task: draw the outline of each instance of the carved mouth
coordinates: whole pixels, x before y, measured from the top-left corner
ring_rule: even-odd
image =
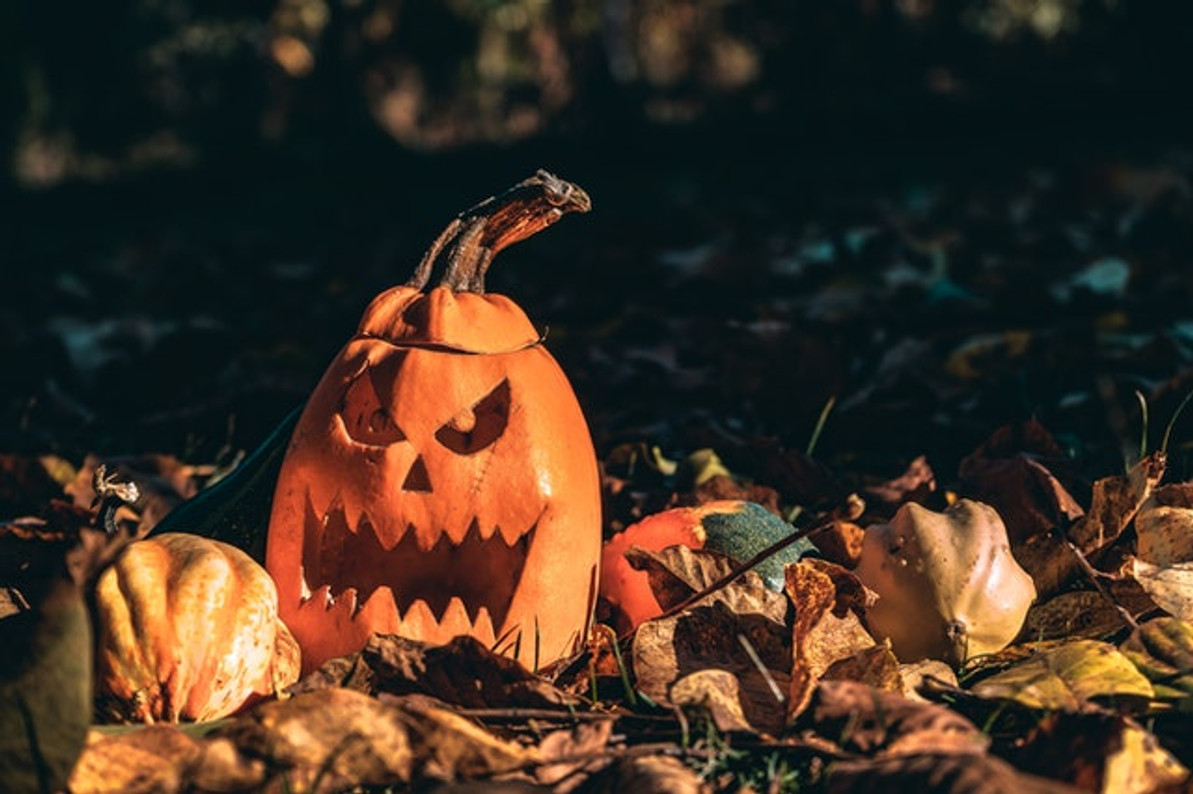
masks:
[[[320,513],[307,497],[303,559],[303,605],[322,599],[327,610],[346,600],[353,617],[373,597],[391,599],[400,621],[415,611],[428,612],[437,624],[456,624],[465,618],[474,635],[490,635],[502,627],[521,578],[539,521],[509,542],[510,530],[497,526],[483,527],[475,517],[458,543],[442,530],[432,547],[421,548],[412,525],[408,525],[396,544],[387,547],[376,534],[373,520],[363,511],[352,525],[342,504],[336,502]]]

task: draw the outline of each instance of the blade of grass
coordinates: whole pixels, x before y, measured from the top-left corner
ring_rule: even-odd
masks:
[[[811,457],[814,451],[836,401],[836,397],[832,396],[826,402],[819,416],[805,450],[805,454]]]
[[[1168,447],[1172,431],[1177,420],[1188,404],[1193,397],[1193,391],[1190,391],[1185,397],[1174,412],[1166,427],[1162,442],[1160,447],[1160,451],[1166,454]]]

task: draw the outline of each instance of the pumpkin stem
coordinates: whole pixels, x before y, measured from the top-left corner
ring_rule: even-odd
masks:
[[[115,471],[109,474],[105,465],[101,464],[95,470],[93,477],[93,486],[99,506],[98,518],[107,535],[113,536],[119,533],[120,529],[115,518],[117,510],[124,504],[131,504],[139,498],[139,489],[134,482],[116,483],[118,475]]]
[[[446,267],[440,284],[453,290],[483,294],[485,274],[495,255],[503,249],[543,230],[571,211],[586,212],[591,209],[591,202],[586,192],[578,186],[541,169],[533,175],[497,196],[488,198],[458,215],[434,241],[420,262],[407,286],[420,290],[426,286],[435,262],[446,249]]]

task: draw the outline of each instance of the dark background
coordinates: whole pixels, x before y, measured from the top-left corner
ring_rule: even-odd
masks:
[[[1150,447],[1193,382],[1193,208],[1188,100],[1193,51],[1185,42],[1193,15],[1183,4],[1096,0],[845,1],[841,2],[630,0],[269,0],[261,3],[115,0],[91,4],[5,3],[0,12],[0,128],[3,280],[0,286],[0,449],[80,457],[86,453],[164,451],[202,462],[254,445],[309,391],[375,292],[405,279],[426,245],[456,212],[544,167],[587,188],[595,209],[501,255],[488,286],[521,302],[574,382],[602,456],[620,442],[646,440],[674,456],[711,444],[748,475],[759,443],[803,449],[827,399],[837,398],[817,454],[845,477],[890,476],[923,452],[947,482],[964,454],[1004,421],[1038,418],[1091,477],[1117,471],[1140,447],[1139,391],[1150,407]],[[1177,424],[1172,441],[1176,473],[1184,473],[1188,436]]]

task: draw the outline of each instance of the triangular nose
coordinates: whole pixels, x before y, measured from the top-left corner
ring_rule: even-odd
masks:
[[[432,492],[432,488],[428,473],[423,459],[420,455],[412,465],[402,486],[403,491]]]

